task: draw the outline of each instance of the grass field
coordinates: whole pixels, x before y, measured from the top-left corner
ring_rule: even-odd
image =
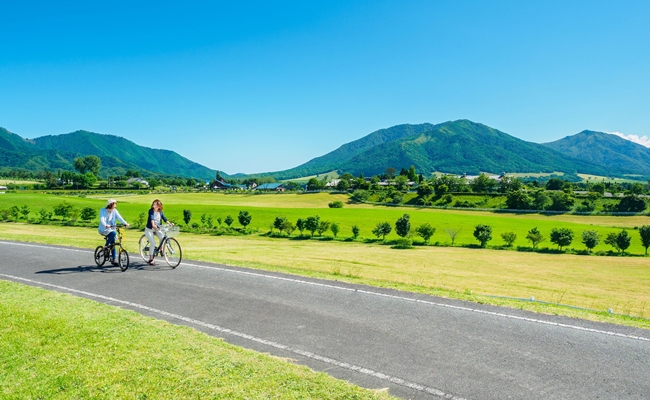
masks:
[[[190,328],[147,317],[134,312],[68,295],[0,280],[0,397],[4,399],[114,399],[119,398],[142,399],[173,399],[204,398],[245,399],[391,399],[385,392],[366,390],[279,358],[239,348]]]
[[[451,247],[419,247],[414,250],[396,250],[384,245],[353,242],[278,239],[256,236],[207,236],[182,233],[178,238],[188,259],[208,261],[374,285],[544,312],[650,328],[650,320],[629,318],[609,314],[605,311],[610,308],[616,313],[645,317],[650,316],[650,264],[647,257],[606,257],[546,254]],[[33,225],[18,223],[2,223],[0,227],[0,238],[12,240],[74,246],[91,249],[100,243],[100,237],[93,228],[64,227]],[[535,303],[487,297],[485,295],[525,298],[533,297],[537,300],[594,309],[603,312],[590,312]],[[141,232],[132,230],[127,233],[126,248],[135,254]],[[92,264],[90,251],[87,263]]]
[[[575,238],[570,248],[584,249],[580,237],[584,230],[597,230],[603,238],[608,233],[628,229],[633,239],[628,252],[642,255],[644,251],[636,228],[650,223],[650,216],[633,216],[627,217],[496,213],[488,212],[377,206],[362,204],[347,204],[341,209],[330,209],[327,203],[338,200],[346,203],[349,199],[346,195],[325,193],[309,194],[265,194],[261,195],[243,194],[188,193],[158,195],[165,205],[165,214],[177,223],[182,222],[183,210],[188,208],[192,213],[192,222],[200,223],[200,215],[205,214],[212,215],[214,220],[231,215],[236,221],[239,211],[246,210],[252,215],[251,227],[263,232],[268,231],[276,216],[283,216],[294,222],[299,218],[305,218],[312,215],[319,215],[321,219],[339,223],[341,228],[340,237],[350,237],[352,225],[360,227],[360,238],[374,238],[371,232],[377,223],[386,221],[394,226],[394,222],[405,213],[410,215],[412,229],[426,222],[438,229],[430,242],[443,244],[451,242],[446,229],[461,229],[454,244],[459,245],[478,244],[472,234],[476,224],[489,224],[493,230],[493,239],[488,245],[499,246],[504,244],[500,235],[504,232],[515,232],[518,238],[514,246],[530,246],[525,237],[530,228],[537,227],[548,238],[540,247],[555,247],[548,239],[551,229],[563,227],[573,229]],[[39,208],[50,209],[65,200],[80,208],[88,206],[99,209],[105,205],[106,198],[87,198],[46,195],[31,193],[8,193],[0,196],[0,209],[16,205],[21,206],[26,205],[31,208],[31,217],[35,218]],[[138,214],[147,212],[155,195],[126,195],[117,197],[119,211],[130,222],[136,221]],[[607,251],[613,249],[602,241],[593,251]],[[390,240],[399,238],[393,230],[386,238]]]

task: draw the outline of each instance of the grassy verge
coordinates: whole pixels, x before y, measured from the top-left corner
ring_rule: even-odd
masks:
[[[535,311],[627,325],[650,329],[650,293],[647,289],[650,284],[650,270],[647,259],[642,257],[599,257],[562,254],[547,254],[450,247],[418,247],[413,250],[395,250],[383,245],[351,242],[277,239],[257,236],[208,236],[183,233],[178,238],[188,259],[208,261],[372,285],[530,310]],[[11,240],[61,244],[91,249],[99,243],[99,236],[94,229],[16,224],[0,224],[0,237]],[[128,250],[135,254],[141,231],[128,231],[125,243]],[[543,304],[489,296],[502,296],[538,300],[556,304]],[[592,311],[565,307],[557,305],[563,304],[596,310]],[[608,309],[631,317],[607,313]]]
[[[389,395],[359,388],[345,382],[277,358],[236,347],[187,327],[173,325],[126,310],[67,295],[0,280],[0,397],[7,399],[41,398],[56,399],[81,398],[113,399],[118,398],[197,398],[260,399],[280,398],[301,399],[388,399]]]

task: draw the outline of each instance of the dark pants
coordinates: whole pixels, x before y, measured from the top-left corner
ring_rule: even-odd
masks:
[[[109,233],[106,237],[106,242],[105,246],[107,247],[112,245],[116,242],[115,241],[117,234],[115,231]],[[113,260],[116,260],[116,251],[115,247],[113,247],[112,252],[112,256]]]

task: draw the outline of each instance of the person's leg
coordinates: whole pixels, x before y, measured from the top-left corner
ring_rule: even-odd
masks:
[[[106,247],[110,246],[114,245],[117,233],[115,231],[108,233],[106,240]],[[112,262],[116,262],[116,250],[114,246],[113,246],[112,253]]]
[[[153,263],[154,256],[155,252],[155,246],[154,231],[148,228],[145,228],[145,235],[147,238],[149,242],[149,263]]]
[[[164,236],[163,232],[159,231],[156,231],[155,233],[159,240],[158,243],[161,244],[164,237]],[[164,249],[161,248],[160,251],[162,256],[163,254],[164,256]]]

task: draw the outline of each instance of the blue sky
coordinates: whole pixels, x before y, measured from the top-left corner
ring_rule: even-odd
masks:
[[[382,1],[331,1],[87,2],[0,1],[0,126],[27,138],[82,130],[118,135],[148,147],[170,149],[194,161],[230,174],[274,171],[294,167],[375,131],[398,124],[470,119],[532,142],[549,142],[587,129],[650,137],[650,29],[647,23],[650,1]]]

